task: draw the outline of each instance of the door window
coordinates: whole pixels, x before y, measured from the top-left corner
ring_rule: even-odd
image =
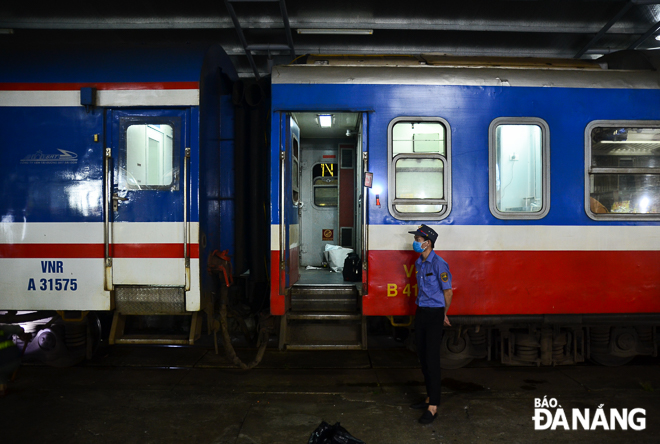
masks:
[[[169,190],[173,191],[179,189],[179,155],[181,151],[180,130],[180,122],[178,118],[168,118],[127,116],[120,118],[120,135],[119,188],[129,190]]]
[[[338,185],[337,164],[333,163],[318,163],[313,166],[312,171],[313,199],[313,204],[318,207],[325,208],[338,207]]]
[[[172,185],[173,177],[173,127],[165,124],[137,124],[128,126],[126,136],[127,148],[126,168],[127,184],[129,189],[139,189],[145,186],[168,187]]]

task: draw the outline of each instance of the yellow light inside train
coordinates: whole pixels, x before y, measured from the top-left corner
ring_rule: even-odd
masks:
[[[322,128],[328,128],[332,126],[332,115],[320,115],[318,116],[319,120],[319,123]]]

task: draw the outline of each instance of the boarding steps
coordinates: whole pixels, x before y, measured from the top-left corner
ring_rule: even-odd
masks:
[[[187,312],[185,308],[185,287],[130,286],[114,286],[114,301],[115,309],[109,337],[109,344],[177,345],[192,345],[201,336],[203,312]],[[129,333],[126,329],[129,319],[140,324],[140,317],[153,320],[162,316],[163,324],[160,320],[153,322],[160,327],[164,324],[165,328],[149,328],[145,331],[137,331],[134,327]],[[170,334],[166,327],[172,316],[189,318],[189,324],[187,320],[181,322],[190,325],[187,333],[175,334]],[[202,305],[207,313],[209,312],[204,300]]]
[[[289,296],[289,310],[281,317],[279,346],[280,350],[297,350],[355,350],[366,349],[367,344],[366,325],[366,320],[361,311],[361,291],[356,285],[341,285],[309,284],[293,286],[290,290]]]

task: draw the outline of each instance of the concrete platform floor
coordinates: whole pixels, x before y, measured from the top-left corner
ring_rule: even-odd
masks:
[[[439,419],[425,427],[416,422],[421,413],[407,406],[420,398],[425,388],[414,354],[402,348],[363,351],[285,352],[268,350],[260,366],[248,372],[231,368],[223,355],[217,356],[207,347],[186,347],[182,348],[119,346],[109,349],[105,355],[69,369],[24,364],[7,397],[0,399],[0,443],[269,443],[304,444],[323,419],[332,424],[338,421],[350,432],[367,443],[554,443],[558,442],[593,443],[660,442],[660,365],[656,359],[615,368],[588,365],[532,368],[509,367],[481,361],[468,368],[443,371],[443,392]],[[534,398],[555,398],[567,413],[573,408],[590,409],[592,416],[601,403],[604,409],[645,408],[646,430],[624,430],[534,430]],[[239,353],[245,361],[251,360],[254,352],[246,349]]]

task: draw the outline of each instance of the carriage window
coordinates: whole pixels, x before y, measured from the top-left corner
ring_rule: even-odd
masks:
[[[539,219],[545,216],[549,210],[549,138],[547,125],[542,119],[528,118],[498,118],[490,124],[490,208],[493,215],[501,219]]]
[[[331,163],[320,163],[313,166],[312,170],[313,180],[313,202],[315,206],[325,208],[334,207],[338,207],[338,187],[337,164]]]
[[[173,142],[173,127],[165,124],[135,124],[127,127],[126,132],[126,181],[128,189],[157,188],[169,187],[173,184],[174,176],[173,161],[174,157]]]
[[[449,150],[447,122],[438,118],[397,118],[390,123],[389,138],[390,163],[389,168],[389,191],[388,196],[389,206],[394,216],[400,219],[411,220],[418,219],[431,220],[444,218],[448,214],[449,202]]]
[[[660,219],[660,122],[656,122],[637,125],[629,123],[594,122],[587,129],[588,193],[587,212],[593,219]]]

